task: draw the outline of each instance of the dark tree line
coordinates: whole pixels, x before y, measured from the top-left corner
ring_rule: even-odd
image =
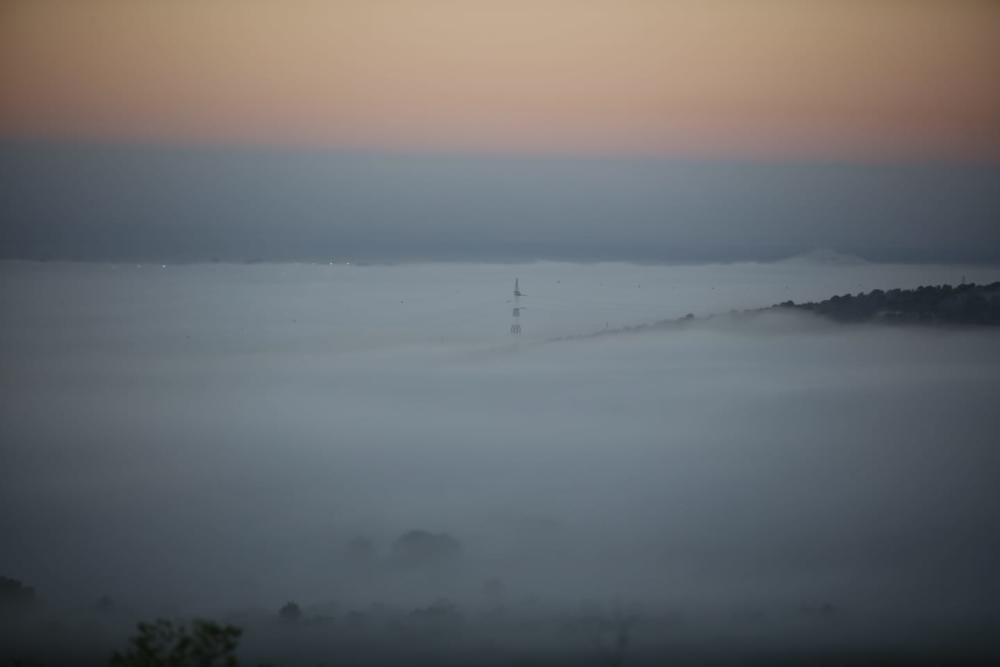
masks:
[[[931,323],[973,325],[1000,325],[1000,281],[985,285],[972,284],[925,286],[907,290],[896,289],[885,291],[877,289],[867,293],[838,295],[824,301],[796,304],[790,300],[773,307],[810,311],[837,321],[848,322],[881,321],[905,323]]]

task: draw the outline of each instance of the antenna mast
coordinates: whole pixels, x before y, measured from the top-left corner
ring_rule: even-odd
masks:
[[[516,277],[515,282],[513,296],[512,323],[510,327],[510,335],[517,336],[521,335],[520,312],[521,308],[519,303],[519,299],[522,294],[519,289],[519,282]]]

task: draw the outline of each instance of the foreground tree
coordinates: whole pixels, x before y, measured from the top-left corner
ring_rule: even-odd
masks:
[[[130,639],[130,647],[124,654],[115,652],[110,661],[111,667],[238,667],[239,663],[234,653],[243,630],[235,626],[223,625],[208,620],[195,620],[189,629],[183,624],[175,624],[169,620],[159,619],[152,623],[139,623],[136,634]]]

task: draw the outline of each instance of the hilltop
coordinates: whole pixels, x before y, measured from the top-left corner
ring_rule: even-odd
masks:
[[[986,285],[966,283],[955,286],[948,285],[922,286],[912,289],[873,290],[867,293],[837,295],[823,301],[799,303],[788,301],[767,307],[696,317],[692,313],[683,317],[595,331],[589,333],[551,338],[550,342],[593,338],[628,333],[636,333],[680,327],[734,317],[742,320],[777,311],[805,311],[840,323],[855,323],[876,322],[895,324],[947,325],[966,326],[1000,326],[1000,281]]]
[[[791,309],[808,311],[836,321],[845,322],[857,322],[876,321],[900,323],[975,325],[1000,325],[1000,281],[985,285],[967,283],[954,286],[949,285],[923,286],[910,290],[896,289],[885,291],[878,289],[865,293],[837,295],[823,301],[797,304],[790,300],[776,305],[771,309]]]

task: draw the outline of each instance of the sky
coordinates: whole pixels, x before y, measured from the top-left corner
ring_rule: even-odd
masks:
[[[405,260],[764,261],[824,248],[881,261],[1000,262],[1000,4],[986,0],[837,2],[580,0],[240,1],[7,0],[0,9],[0,257],[93,260]]]
[[[0,135],[113,140],[253,144],[386,150],[732,155],[834,158],[996,160],[1000,155],[1000,39],[1000,4],[986,0],[847,1],[637,0],[292,0],[137,2],[126,0],[7,0],[0,12]]]

